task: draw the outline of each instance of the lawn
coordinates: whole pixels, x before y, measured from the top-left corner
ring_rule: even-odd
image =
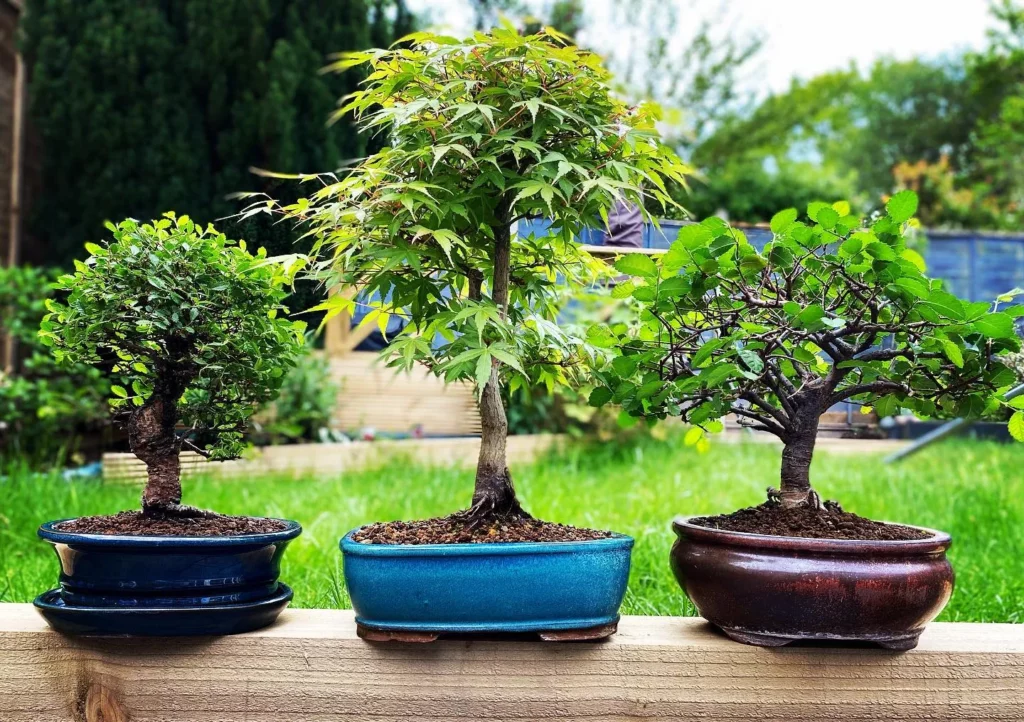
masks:
[[[667,566],[672,515],[723,512],[762,501],[766,486],[776,483],[779,449],[761,445],[716,445],[703,456],[677,442],[647,441],[624,447],[608,444],[577,448],[513,470],[519,492],[532,513],[550,520],[616,530],[636,537],[631,578],[623,613],[685,615],[694,611],[678,588]],[[954,440],[893,467],[883,466],[880,457],[818,454],[812,473],[824,497],[839,499],[847,509],[867,516],[940,528],[954,534],[951,556],[957,572],[957,590],[941,619],[949,621],[1024,622],[1024,473],[1024,447]],[[465,470],[418,467],[407,460],[397,460],[387,468],[324,479],[297,480],[268,477],[245,482],[202,479],[186,483],[186,501],[223,512],[264,514],[298,519],[306,529],[286,554],[282,578],[295,589],[295,607],[348,607],[337,540],[344,532],[368,521],[443,515],[464,505],[470,494],[471,473]],[[0,483],[0,601],[25,602],[56,583],[57,565],[51,548],[34,537],[38,522],[68,516],[111,512],[137,504],[137,487],[14,475]]]

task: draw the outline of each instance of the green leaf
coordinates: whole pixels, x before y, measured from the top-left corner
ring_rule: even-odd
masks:
[[[613,393],[611,390],[603,386],[598,386],[592,390],[589,396],[588,402],[590,406],[598,408],[602,407],[612,399]]]
[[[1016,336],[1013,318],[1005,313],[998,312],[989,314],[980,318],[973,323],[974,329],[988,338],[1001,339],[1013,338]]]
[[[959,368],[963,368],[964,362],[962,351],[956,343],[948,339],[942,338],[944,339],[940,339],[945,355],[953,364]]]
[[[803,327],[811,327],[821,321],[825,314],[823,308],[818,304],[812,304],[803,309],[796,317],[796,321]]]
[[[478,390],[482,393],[490,378],[492,368],[491,355],[485,352],[478,358],[475,370],[475,379]]]
[[[886,203],[886,210],[890,218],[897,223],[904,223],[914,216],[918,208],[918,196],[913,190],[903,190],[893,195]]]
[[[840,218],[839,214],[830,206],[824,206],[818,210],[816,217],[817,222],[828,231],[834,229]]]
[[[615,260],[614,267],[622,273],[629,275],[650,278],[656,278],[658,274],[657,267],[653,260],[648,255],[637,253],[630,253]]]
[[[1009,418],[1008,427],[1009,432],[1014,439],[1018,441],[1024,441],[1024,411],[1017,411]]]
[[[773,233],[777,235],[781,235],[797,220],[798,212],[795,208],[788,208],[777,213],[773,216],[770,222],[770,227]]]
[[[129,395],[127,390],[123,386],[117,385],[112,385],[111,388],[112,393],[121,398],[128,398]]]

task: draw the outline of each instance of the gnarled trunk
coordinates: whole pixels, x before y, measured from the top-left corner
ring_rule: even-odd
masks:
[[[170,398],[155,391],[143,406],[134,411],[129,421],[129,440],[131,451],[147,465],[147,483],[142,495],[143,511],[149,514],[158,513],[176,507],[181,501],[180,467],[179,460],[180,444],[174,429],[178,419],[177,398]]]
[[[784,441],[782,456],[780,494],[780,500],[784,507],[789,508],[807,505],[820,506],[820,501],[810,482],[810,470],[821,413],[815,406],[802,413],[798,413],[795,422],[795,427]]]

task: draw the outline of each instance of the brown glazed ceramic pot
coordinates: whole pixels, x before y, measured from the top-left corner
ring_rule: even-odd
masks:
[[[926,528],[929,538],[905,541],[873,541],[794,538],[724,531],[696,525],[681,517],[672,523],[678,538],[671,551],[671,566],[678,582],[703,617],[739,642],[764,646],[781,646],[797,640],[867,641],[895,650],[913,649],[924,627],[946,606],[953,588],[954,572],[945,554],[951,543],[950,535]]]

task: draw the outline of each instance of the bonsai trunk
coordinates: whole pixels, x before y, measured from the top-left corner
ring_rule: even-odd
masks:
[[[492,361],[490,377],[485,386],[480,391],[479,408],[481,419],[481,445],[476,474],[474,494],[468,515],[474,524],[488,518],[530,518],[518,502],[507,464],[506,445],[508,429],[508,423],[500,392],[500,380],[496,363]],[[494,268],[491,292],[492,299],[499,308],[503,317],[507,314],[509,291],[511,242],[509,225],[503,224],[495,229]]]
[[[179,388],[161,389],[158,383],[158,387],[144,404],[132,413],[128,423],[130,450],[147,465],[147,482],[142,495],[142,512],[148,516],[172,516],[184,518],[216,518],[216,513],[181,504],[182,495],[179,457],[181,442],[174,430],[178,420],[177,400],[182,396]]]
[[[808,420],[801,419],[796,429],[785,438],[782,455],[780,500],[784,508],[792,508],[806,505],[821,508],[820,498],[810,485],[810,470],[820,417],[816,410],[811,414],[807,414]]]
[[[178,417],[176,400],[155,392],[144,405],[134,412],[129,422],[129,441],[132,452],[146,464],[148,480],[142,496],[143,511],[147,514],[162,512],[181,503],[181,495],[179,455],[180,447],[175,430]]]

